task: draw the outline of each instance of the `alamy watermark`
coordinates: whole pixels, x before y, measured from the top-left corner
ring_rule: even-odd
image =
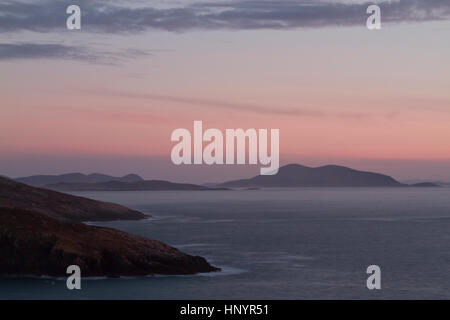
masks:
[[[367,18],[366,25],[369,30],[377,30],[381,29],[381,8],[377,5],[371,5],[367,8],[366,13],[368,14],[372,14]]]
[[[77,30],[81,29],[81,8],[77,5],[71,5],[67,7],[66,12],[66,13],[71,15],[67,18],[66,23],[67,29],[72,30]]]
[[[379,266],[377,265],[371,265],[367,267],[366,273],[370,275],[366,281],[366,285],[369,290],[373,290],[375,289],[380,290],[381,288],[381,270]]]
[[[381,29],[381,9],[377,4],[373,4],[368,6],[366,10],[366,14],[370,14],[371,15],[367,18],[366,25],[369,30],[377,30]],[[77,5],[72,5],[67,6],[66,13],[71,15],[67,18],[66,23],[67,29],[72,30],[81,30],[81,8]]]
[[[71,290],[78,289],[76,290],[81,290],[81,270],[79,266],[77,265],[71,265],[67,267],[66,272],[66,273],[70,275],[67,279],[66,283],[67,289]]]
[[[203,132],[203,121],[194,121],[193,137],[188,129],[180,128],[173,131],[171,137],[171,142],[178,142],[173,148],[171,154],[171,159],[174,164],[179,165],[184,164],[188,165],[195,164],[219,165],[228,164],[259,164],[267,167],[260,167],[260,175],[273,175],[277,173],[279,168],[279,129],[270,129],[270,156],[268,151],[269,139],[267,129],[248,129],[244,131],[243,129],[226,129],[225,135],[218,129],[210,128]],[[208,144],[203,148],[204,142]],[[193,151],[193,160],[192,157],[192,149]]]

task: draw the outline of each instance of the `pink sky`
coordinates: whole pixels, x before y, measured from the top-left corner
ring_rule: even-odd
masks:
[[[166,176],[179,181],[173,172],[179,171],[183,180],[206,182],[225,179],[228,175],[223,168],[207,168],[199,175],[199,168],[174,168],[170,161],[170,133],[177,128],[192,128],[193,120],[202,120],[205,128],[280,128],[280,159],[282,163],[296,162],[314,165],[335,163],[386,172],[401,178],[436,178],[450,179],[450,82],[450,44],[443,40],[450,30],[449,22],[389,26],[378,32],[370,32],[362,27],[310,29],[289,31],[207,31],[178,34],[154,31],[142,34],[101,39],[100,35],[76,36],[77,43],[103,41],[105,46],[136,47],[143,50],[155,50],[151,55],[123,61],[117,65],[101,64],[59,59],[0,60],[0,90],[1,100],[0,135],[0,173],[13,176],[74,171],[116,173],[139,172],[149,178]],[[255,173],[253,169],[232,168],[235,176]],[[55,162],[69,157],[77,158],[79,162],[67,162],[55,167]],[[90,169],[86,159],[104,159],[105,166],[93,160]],[[38,156],[50,163],[47,167],[33,159]],[[145,162],[137,159],[149,159],[148,166],[161,168],[150,170]],[[431,167],[439,162],[441,174]]]

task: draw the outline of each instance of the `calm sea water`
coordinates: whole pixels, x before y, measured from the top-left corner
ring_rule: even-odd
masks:
[[[223,268],[223,272],[188,276],[163,276],[132,278],[83,280],[81,291],[67,291],[64,279],[0,279],[0,299],[247,299],[383,299],[450,298],[450,188],[368,188],[364,189],[342,188],[300,188],[265,190],[201,192],[197,191],[169,192],[85,192],[76,194],[100,200],[116,202],[152,214],[153,218],[142,221],[95,223],[163,241],[191,254],[204,256],[214,265]],[[366,287],[366,267],[373,264],[381,266],[382,289],[369,291]]]

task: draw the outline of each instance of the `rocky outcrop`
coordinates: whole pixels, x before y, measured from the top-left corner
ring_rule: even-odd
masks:
[[[210,272],[219,270],[208,263],[204,258],[183,253],[178,250],[163,243],[109,228],[91,226],[75,223],[63,222],[36,212],[19,208],[0,208],[0,275],[32,275],[67,276],[66,269],[69,265],[77,265],[81,268],[82,276],[137,276],[157,274],[171,275],[176,274],[191,274],[203,272]]]
[[[0,178],[0,207],[9,208],[18,208],[35,211],[54,218],[77,222],[86,221],[130,220],[136,220],[147,217],[142,213],[117,204],[98,201],[82,197],[75,196],[46,189],[33,187],[7,178]]]

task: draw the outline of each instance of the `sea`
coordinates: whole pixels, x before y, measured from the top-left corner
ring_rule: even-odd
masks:
[[[217,191],[137,191],[115,192],[78,192],[74,194],[100,200],[118,203],[151,215],[148,219],[138,221],[92,222],[88,224],[115,228],[165,242],[189,254],[204,256],[212,265],[222,268],[221,272],[181,276],[161,276],[109,278],[82,278],[81,290],[67,290],[65,278],[0,278],[0,299],[264,299],[450,299],[450,188],[412,188],[308,188]],[[367,268],[372,265],[379,266],[381,288],[369,290],[367,286]]]

